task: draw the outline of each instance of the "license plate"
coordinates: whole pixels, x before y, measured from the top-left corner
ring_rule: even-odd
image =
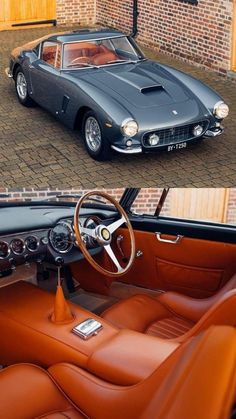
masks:
[[[168,152],[176,150],[179,150],[183,149],[187,147],[187,142],[183,142],[181,143],[173,144],[168,146],[167,150]]]

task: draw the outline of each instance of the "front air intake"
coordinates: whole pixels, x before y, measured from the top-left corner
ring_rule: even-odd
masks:
[[[156,85],[153,85],[145,87],[140,89],[140,92],[144,94],[153,92],[158,91],[164,90],[163,86],[160,84]]]

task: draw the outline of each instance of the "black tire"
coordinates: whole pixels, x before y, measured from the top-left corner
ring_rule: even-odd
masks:
[[[85,146],[88,153],[93,159],[99,161],[103,161],[110,160],[112,155],[112,152],[110,144],[106,138],[105,138],[102,127],[97,117],[93,111],[92,110],[87,112],[86,112],[83,118],[82,125],[82,135]],[[89,142],[86,127],[89,122],[88,120],[93,120],[97,129],[99,127],[101,138],[100,142],[100,146],[96,149],[97,148],[93,149]]]
[[[29,95],[28,90],[27,82],[25,76],[25,75],[21,67],[18,67],[14,76],[15,86],[17,97],[19,101],[22,105],[27,107],[31,107],[35,106],[35,102],[33,101]],[[26,93],[25,95],[21,94],[20,93],[18,85],[19,83],[19,77],[24,78],[25,84]]]

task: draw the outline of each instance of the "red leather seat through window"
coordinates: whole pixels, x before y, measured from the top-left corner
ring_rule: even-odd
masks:
[[[92,59],[92,63],[96,65],[104,65],[110,62],[111,61],[115,61],[117,58],[116,54],[112,53],[113,52],[110,52],[106,53],[96,54]]]

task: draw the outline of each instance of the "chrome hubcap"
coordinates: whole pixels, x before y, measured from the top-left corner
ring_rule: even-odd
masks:
[[[87,118],[85,125],[85,139],[88,146],[92,151],[98,151],[101,146],[101,144],[102,140],[100,127],[96,119],[96,118],[92,117],[92,116]]]
[[[20,98],[23,100],[26,98],[27,94],[27,83],[24,74],[21,72],[19,72],[17,76],[17,84],[16,82],[17,88],[17,92]]]

